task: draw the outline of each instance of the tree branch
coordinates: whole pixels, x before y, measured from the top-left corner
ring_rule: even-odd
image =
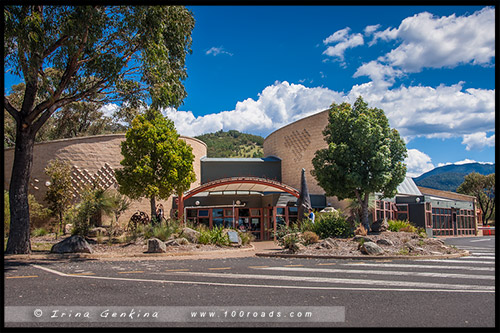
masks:
[[[20,119],[20,115],[18,110],[12,105],[6,96],[4,96],[4,106],[8,113],[14,118],[17,123],[19,123]]]

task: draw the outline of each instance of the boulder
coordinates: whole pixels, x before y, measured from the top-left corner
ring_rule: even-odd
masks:
[[[151,238],[149,239],[148,240],[148,248],[147,252],[150,253],[164,253],[168,251],[164,242],[156,238]]]
[[[361,241],[368,242],[373,242],[373,241],[370,237],[361,235],[355,235],[352,240],[354,241],[361,242]]]
[[[187,227],[184,227],[181,232],[180,236],[186,238],[189,242],[193,243],[197,243],[200,235],[201,234],[197,231]]]
[[[380,245],[393,246],[394,246],[394,243],[390,240],[384,239],[380,239],[376,241],[376,244]]]
[[[186,238],[182,237],[183,238],[172,238],[168,239],[165,243],[166,246],[173,246],[188,245],[189,243],[189,242]]]
[[[326,238],[317,245],[318,250],[320,248],[322,248],[331,249],[335,247],[336,247],[335,242],[332,238]]]
[[[175,239],[178,244],[181,245],[188,245],[189,243],[189,242],[186,238],[182,237],[178,238]]]
[[[361,245],[360,249],[362,253],[370,255],[378,255],[383,253],[384,251],[382,248],[373,242],[366,242]]]
[[[93,253],[93,250],[85,239],[85,238],[79,235],[73,235],[53,245],[50,251],[52,253]]]
[[[389,227],[389,225],[387,221],[387,219],[379,219],[372,223],[371,227],[371,231],[374,232],[380,232],[387,231]]]
[[[230,242],[230,245],[233,246],[238,247],[242,245],[242,240],[238,232],[234,230],[230,229],[224,229],[223,232],[226,236],[227,235]]]
[[[73,224],[65,224],[64,230],[64,234],[71,234],[71,232],[73,228]]]
[[[167,240],[164,244],[166,245],[164,246],[180,246],[179,241],[178,243],[177,239],[171,239]]]

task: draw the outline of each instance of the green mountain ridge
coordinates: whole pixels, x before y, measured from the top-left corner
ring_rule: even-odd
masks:
[[[230,130],[226,132],[221,130],[217,132],[205,134],[194,137],[208,144],[207,145],[207,157],[218,158],[254,158],[263,157],[263,146],[264,138],[257,135],[242,133],[235,130]]]
[[[455,164],[438,167],[413,179],[416,185],[446,191],[455,192],[458,187],[464,180],[465,176],[473,172],[476,172],[485,175],[495,173],[495,164],[468,163],[464,164],[456,165]]]

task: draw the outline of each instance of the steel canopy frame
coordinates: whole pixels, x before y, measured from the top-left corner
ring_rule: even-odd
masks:
[[[226,187],[225,191],[231,191],[242,190],[230,185],[256,185],[254,186],[250,186],[248,190],[263,192],[265,190],[274,189],[291,194],[298,199],[300,195],[299,191],[287,185],[273,180],[256,177],[231,177],[208,182],[182,194],[179,198],[178,207],[179,215],[184,215],[184,200],[190,198],[195,195],[215,188],[222,188]],[[184,216],[179,216],[180,220],[184,220]]]

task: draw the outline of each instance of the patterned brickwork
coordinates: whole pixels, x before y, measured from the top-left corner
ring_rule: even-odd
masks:
[[[96,179],[102,186],[115,187],[114,170],[121,168],[120,161],[124,158],[121,154],[121,144],[125,139],[125,134],[113,134],[57,140],[35,144],[34,151],[32,172],[31,179],[37,179],[41,185],[49,180],[44,171],[49,161],[57,158],[73,165],[73,184],[75,188],[74,195],[78,196],[82,185]],[[193,166],[197,179],[190,187],[195,188],[201,184],[201,158],[207,155],[207,145],[198,139],[180,136],[193,148],[195,159]],[[120,222],[125,223],[138,209],[150,213],[150,205],[147,199],[137,200],[133,201],[130,208],[120,216]],[[14,148],[5,148],[4,153],[4,189],[8,190],[9,186],[14,153]],[[37,186],[38,190],[31,186],[30,191],[39,203],[45,204],[44,200],[46,191],[46,186]],[[172,206],[172,198],[156,202],[162,203],[167,214]]]
[[[74,165],[73,164],[72,171],[72,187],[73,197],[77,198],[81,196],[82,191],[91,186],[95,186],[98,188],[105,190],[112,187],[116,189],[118,186],[113,168],[106,162],[96,173],[92,174],[86,169],[81,169]]]
[[[306,179],[309,189],[310,194],[324,194],[324,190],[319,186],[314,178],[310,173],[313,168],[312,161],[317,150],[326,148],[327,146],[323,136],[323,132],[328,122],[328,111],[326,110],[302,119],[281,128],[270,134],[264,141],[264,156],[274,156],[279,157],[282,161],[282,182],[299,190],[300,188],[301,171],[303,167],[306,171]],[[344,209],[347,205],[346,201],[340,202],[336,197],[328,197],[327,200],[333,207]]]

